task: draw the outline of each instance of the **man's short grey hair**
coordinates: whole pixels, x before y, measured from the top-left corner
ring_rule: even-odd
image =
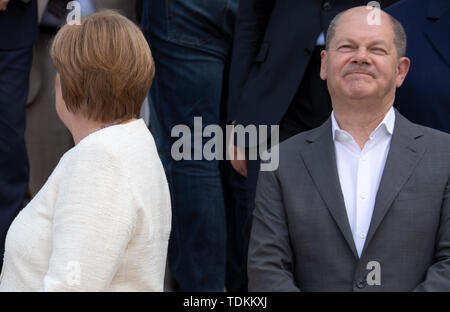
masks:
[[[385,12],[388,15],[391,22],[394,35],[394,44],[396,48],[398,58],[403,57],[406,55],[407,40],[405,31],[403,27],[399,21],[389,14]],[[331,22],[328,29],[326,36],[326,50],[329,50],[329,45],[335,34],[336,28],[339,21],[342,16],[346,11],[343,11],[336,15]]]

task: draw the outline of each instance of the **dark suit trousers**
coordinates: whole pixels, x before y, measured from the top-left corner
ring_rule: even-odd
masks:
[[[24,138],[25,126],[25,107],[28,93],[29,75],[32,58],[32,47],[12,50],[0,50],[0,248],[1,260],[0,265],[3,265],[4,242],[10,225],[22,207],[24,197],[28,183],[29,170],[26,150]]]

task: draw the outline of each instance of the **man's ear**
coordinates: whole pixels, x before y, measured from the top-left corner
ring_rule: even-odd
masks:
[[[396,83],[396,87],[398,88],[402,85],[405,78],[409,70],[410,66],[410,59],[406,57],[401,57],[398,62],[397,69]]]
[[[320,77],[322,80],[326,80],[327,76],[326,74],[327,70],[327,54],[326,50],[322,50],[320,56],[321,54],[321,64],[320,73]]]

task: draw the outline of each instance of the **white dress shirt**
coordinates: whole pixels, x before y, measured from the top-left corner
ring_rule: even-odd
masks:
[[[360,257],[366,239],[373,213],[376,197],[388,154],[395,121],[395,113],[392,107],[382,121],[371,134],[369,139],[365,144],[362,150],[350,134],[340,128],[336,120],[333,111],[331,116],[332,122],[332,132],[335,149],[338,173],[349,222],[358,254]]]

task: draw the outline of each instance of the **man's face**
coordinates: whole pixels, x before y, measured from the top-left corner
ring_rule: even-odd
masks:
[[[381,25],[369,25],[367,18],[368,11],[364,8],[355,8],[345,13],[338,22],[334,36],[329,45],[328,51],[322,51],[322,57],[321,78],[326,80],[331,97],[338,97],[344,99],[393,99],[395,95],[395,89],[402,84],[409,67],[409,60],[405,58],[398,59],[391,22],[388,16],[382,12]]]

